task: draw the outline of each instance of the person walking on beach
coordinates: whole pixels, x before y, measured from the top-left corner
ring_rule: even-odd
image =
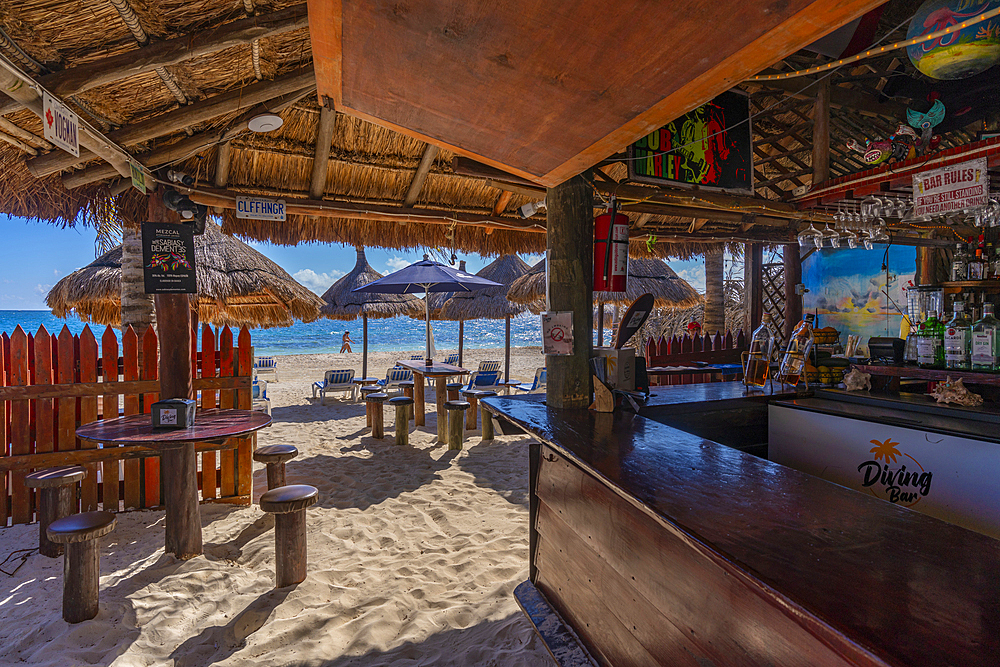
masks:
[[[349,331],[345,331],[342,337],[342,347],[339,353],[351,353],[352,351],[351,345],[354,341],[351,340]]]

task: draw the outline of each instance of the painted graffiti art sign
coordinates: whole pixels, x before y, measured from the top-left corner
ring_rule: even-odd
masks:
[[[698,186],[705,189],[753,195],[753,164],[749,99],[746,94],[729,91],[643,137],[627,148],[627,161],[630,179],[641,182],[686,187]]]
[[[79,145],[79,124],[77,115],[43,90],[43,130],[44,138],[76,157],[80,156]]]
[[[193,231],[195,226],[188,224],[153,223],[147,222],[142,225],[143,260],[145,293],[150,294],[177,293],[197,293],[197,285]]]
[[[988,203],[989,193],[989,179],[986,157],[965,162],[913,175],[914,217],[941,215],[951,212],[982,207]]]

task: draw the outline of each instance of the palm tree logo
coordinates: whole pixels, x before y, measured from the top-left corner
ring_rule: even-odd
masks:
[[[876,440],[869,441],[876,446],[869,450],[874,456],[875,460],[882,460],[888,464],[890,457],[894,464],[897,456],[902,456],[897,447],[900,443],[891,441],[891,438],[887,438],[884,442]]]

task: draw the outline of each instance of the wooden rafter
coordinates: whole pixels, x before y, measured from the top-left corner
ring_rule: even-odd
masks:
[[[327,178],[329,171],[329,161],[336,118],[336,111],[328,106],[323,106],[321,110],[317,130],[315,149],[310,181],[309,194],[312,199],[321,199],[326,189]]]
[[[435,159],[440,149],[436,145],[430,144],[426,144],[421,160],[413,176],[404,200],[403,207],[408,208],[412,207],[418,199],[421,191]]]

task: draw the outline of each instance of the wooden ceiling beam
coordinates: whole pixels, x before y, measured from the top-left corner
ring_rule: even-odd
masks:
[[[315,143],[315,151],[311,174],[309,190],[310,198],[315,199],[322,199],[325,192],[329,168],[329,162],[336,119],[336,112],[330,105],[324,105],[321,109],[317,130],[317,135]]]
[[[437,157],[439,150],[438,146],[428,143],[425,147],[421,160],[414,174],[404,199],[403,208],[410,208],[415,204],[419,197],[421,191],[435,159]]]
[[[107,134],[110,139],[120,144],[128,146],[169,135],[195,124],[209,121],[218,117],[257,105],[308,87],[314,82],[315,76],[311,67],[305,67],[293,71],[275,80],[262,82],[229,91],[119,129]],[[26,164],[29,171],[38,178],[44,177],[97,158],[91,151],[81,150],[79,159],[64,151],[56,151],[28,160]]]
[[[501,191],[493,207],[492,212],[494,216],[500,216],[505,210],[509,203],[513,193],[509,191]]]
[[[857,111],[869,116],[883,116],[893,118],[905,117],[906,106],[897,102],[889,100],[883,102],[871,95],[842,86],[831,86],[830,105],[835,108]],[[783,80],[759,82],[765,88],[777,90],[798,99],[811,99],[815,98],[819,80],[809,77],[797,77]]]
[[[230,141],[234,137],[247,130],[249,119],[262,112],[278,113],[316,90],[313,85],[293,93],[279,97],[246,112],[225,128],[197,134],[187,138],[134,157],[140,162],[151,169],[170,163],[182,161],[218,144]],[[104,164],[92,166],[66,175],[62,179],[64,187],[71,189],[110,178],[114,175],[113,169]]]

